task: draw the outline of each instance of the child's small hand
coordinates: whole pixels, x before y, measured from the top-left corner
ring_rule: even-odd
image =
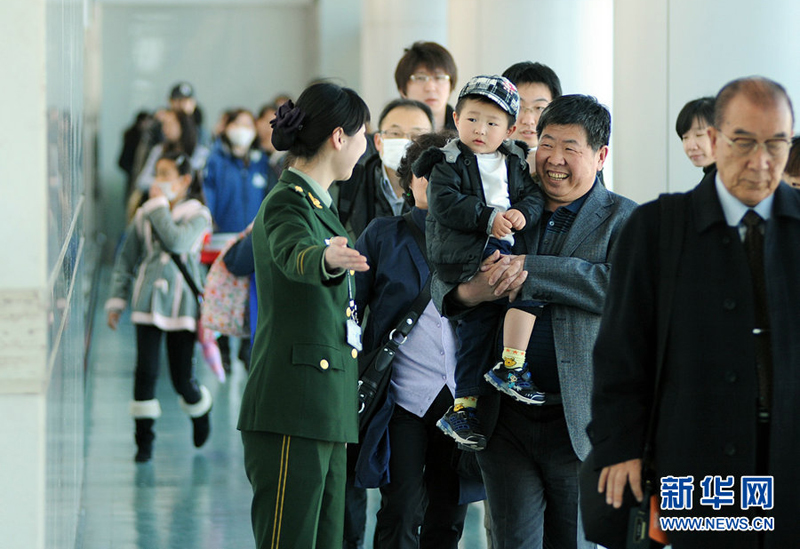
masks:
[[[154,183],[150,186],[149,193],[149,198],[152,199],[160,196],[164,196],[163,188],[156,182],[152,182]]]
[[[511,233],[512,225],[511,221],[506,218],[503,213],[498,213],[494,218],[492,225],[492,236],[499,239]]]
[[[522,229],[526,226],[526,221],[524,216],[521,211],[514,209],[510,209],[503,214],[506,219],[511,222],[512,228],[517,231]]]
[[[121,312],[112,310],[108,312],[108,316],[107,321],[108,325],[112,330],[116,330],[121,316]]]

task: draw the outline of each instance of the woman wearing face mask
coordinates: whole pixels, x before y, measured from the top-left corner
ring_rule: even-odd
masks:
[[[130,300],[132,322],[136,326],[137,358],[134,380],[134,399],[131,405],[131,412],[135,420],[136,462],[145,462],[151,459],[154,437],[154,422],[161,414],[161,407],[155,396],[155,387],[158,376],[161,339],[165,333],[171,378],[182,409],[192,419],[195,447],[203,446],[209,435],[210,425],[211,394],[194,378],[193,365],[197,310],[197,300],[169,253],[178,253],[189,273],[199,282],[199,253],[204,235],[211,223],[210,213],[203,204],[202,189],[186,154],[173,152],[164,154],[157,162],[154,182],[149,191],[149,198],[136,212],[128,228],[113,271],[111,296],[105,304],[110,328],[116,329],[122,312]]]
[[[245,468],[253,489],[251,516],[257,547],[330,548],[341,547],[345,476],[345,444],[357,442],[357,356],[360,346],[353,302],[355,294],[354,272],[369,270],[365,258],[353,249],[332,207],[332,198],[328,191],[333,181],[347,179],[366,148],[365,125],[369,119],[368,107],[354,91],[328,83],[316,83],[305,90],[294,105],[290,101],[277,109],[272,140],[278,150],[289,150],[289,165],[257,214],[252,231],[259,310],[250,371],[242,399],[238,427],[242,432]]]
[[[360,235],[372,219],[402,214],[410,209],[404,198],[404,192],[400,185],[397,169],[406,149],[414,137],[433,130],[433,117],[431,109],[425,104],[411,99],[396,99],[387,104],[380,115],[378,126],[379,130],[373,137],[377,152],[355,168],[349,181],[339,182],[337,203],[340,219],[354,240]]]
[[[211,212],[215,227],[215,233],[237,233],[242,231],[254,218],[265,196],[277,181],[268,164],[268,157],[257,147],[255,119],[251,113],[244,109],[234,109],[227,112],[225,128],[207,161],[203,182],[207,204]]]

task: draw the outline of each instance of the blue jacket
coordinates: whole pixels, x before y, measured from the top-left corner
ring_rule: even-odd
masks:
[[[407,311],[421,291],[428,277],[430,270],[424,256],[402,216],[375,218],[358,239],[356,247],[367,259],[370,266],[369,271],[356,273],[356,303],[360,315],[368,305],[371,311],[363,333],[364,353],[374,349]],[[389,483],[390,442],[388,435],[388,425],[394,409],[394,399],[391,388],[387,400],[374,417],[361,441],[361,449],[356,467],[356,485],[363,487],[377,487]],[[483,485],[478,481],[461,478],[460,499],[461,503],[484,499]],[[417,226],[424,232],[426,211],[414,207],[411,213]]]
[[[247,166],[243,159],[235,157],[227,146],[218,141],[213,148],[209,156],[204,173],[203,185],[207,204],[215,225],[215,232],[226,233],[237,233],[242,231],[255,217],[267,193],[274,187],[276,180],[272,171],[269,167],[268,157],[256,148],[250,151]]]

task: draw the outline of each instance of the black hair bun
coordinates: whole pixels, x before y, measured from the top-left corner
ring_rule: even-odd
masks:
[[[272,143],[275,148],[282,151],[289,150],[296,141],[297,134],[303,127],[303,121],[306,115],[290,100],[279,107],[274,118],[270,123],[273,128]]]

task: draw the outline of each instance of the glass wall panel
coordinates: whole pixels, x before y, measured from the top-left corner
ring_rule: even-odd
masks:
[[[86,206],[83,176],[84,143],[83,102],[84,17],[86,6],[84,0],[46,0],[46,106],[47,142],[47,182],[47,210],[48,237],[47,242],[49,307],[48,322],[48,376],[46,439],[45,546],[49,548],[72,547],[75,543],[83,468],[83,378],[85,343],[85,303],[83,286],[85,263],[84,213]]]

